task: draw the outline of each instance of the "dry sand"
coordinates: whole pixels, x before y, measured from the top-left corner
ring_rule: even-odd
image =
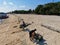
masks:
[[[0,25],[0,45],[60,45],[60,33],[57,32],[55,31],[52,31],[52,30],[45,28],[45,27],[41,26],[41,24],[48,24],[54,27],[54,28],[60,29],[59,27],[60,27],[60,24],[59,23],[60,23],[60,17],[57,16],[42,16],[42,15],[33,15],[33,14],[8,14],[9,15],[9,18],[4,21],[4,23],[2,25]],[[24,20],[26,23],[31,23],[31,25],[28,26],[28,27],[25,27],[28,28],[29,30],[32,30],[36,28],[38,33],[41,34],[43,37],[44,38],[44,41],[42,41],[37,44],[32,42],[32,41],[30,41],[30,39],[29,39],[29,33],[25,31],[22,31],[22,29],[19,28],[19,26],[21,24],[21,19],[24,19]],[[20,20],[20,21],[19,20]],[[20,22],[20,23],[19,23]],[[32,22],[33,22],[33,23]],[[15,27],[15,28],[14,28]]]

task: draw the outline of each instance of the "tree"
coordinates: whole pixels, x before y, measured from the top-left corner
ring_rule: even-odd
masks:
[[[36,15],[37,14],[40,14],[41,12],[42,7],[43,9],[43,5],[38,5],[35,10]]]
[[[55,15],[60,15],[60,2],[56,2],[54,3],[50,3],[42,5],[38,5],[35,9],[35,13],[37,14],[41,14],[52,15],[52,14]]]

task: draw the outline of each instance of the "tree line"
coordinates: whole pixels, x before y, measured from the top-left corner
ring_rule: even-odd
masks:
[[[51,15],[60,15],[60,2],[55,2],[57,3],[50,3],[43,5],[38,5],[35,10],[35,13],[38,14]]]
[[[28,9],[30,10],[16,10],[8,13],[10,13],[21,14],[30,14],[34,13],[34,10]]]
[[[31,13],[37,14],[50,15],[60,15],[60,2],[55,2],[53,3],[49,3],[42,5],[38,5],[34,10],[28,9],[30,10],[16,10],[11,12],[11,13],[24,14],[33,14]]]

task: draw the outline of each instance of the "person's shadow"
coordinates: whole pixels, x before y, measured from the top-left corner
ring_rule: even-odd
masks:
[[[24,30],[24,31],[29,32],[31,31],[27,28],[25,29]]]
[[[46,45],[48,44],[44,42],[47,40],[43,39],[40,41],[35,41],[36,44],[41,45]]]

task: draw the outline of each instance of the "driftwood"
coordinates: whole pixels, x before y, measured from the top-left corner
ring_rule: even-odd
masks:
[[[60,30],[54,27],[47,24],[41,24],[41,26],[42,26],[49,29],[57,32],[60,33]]]

